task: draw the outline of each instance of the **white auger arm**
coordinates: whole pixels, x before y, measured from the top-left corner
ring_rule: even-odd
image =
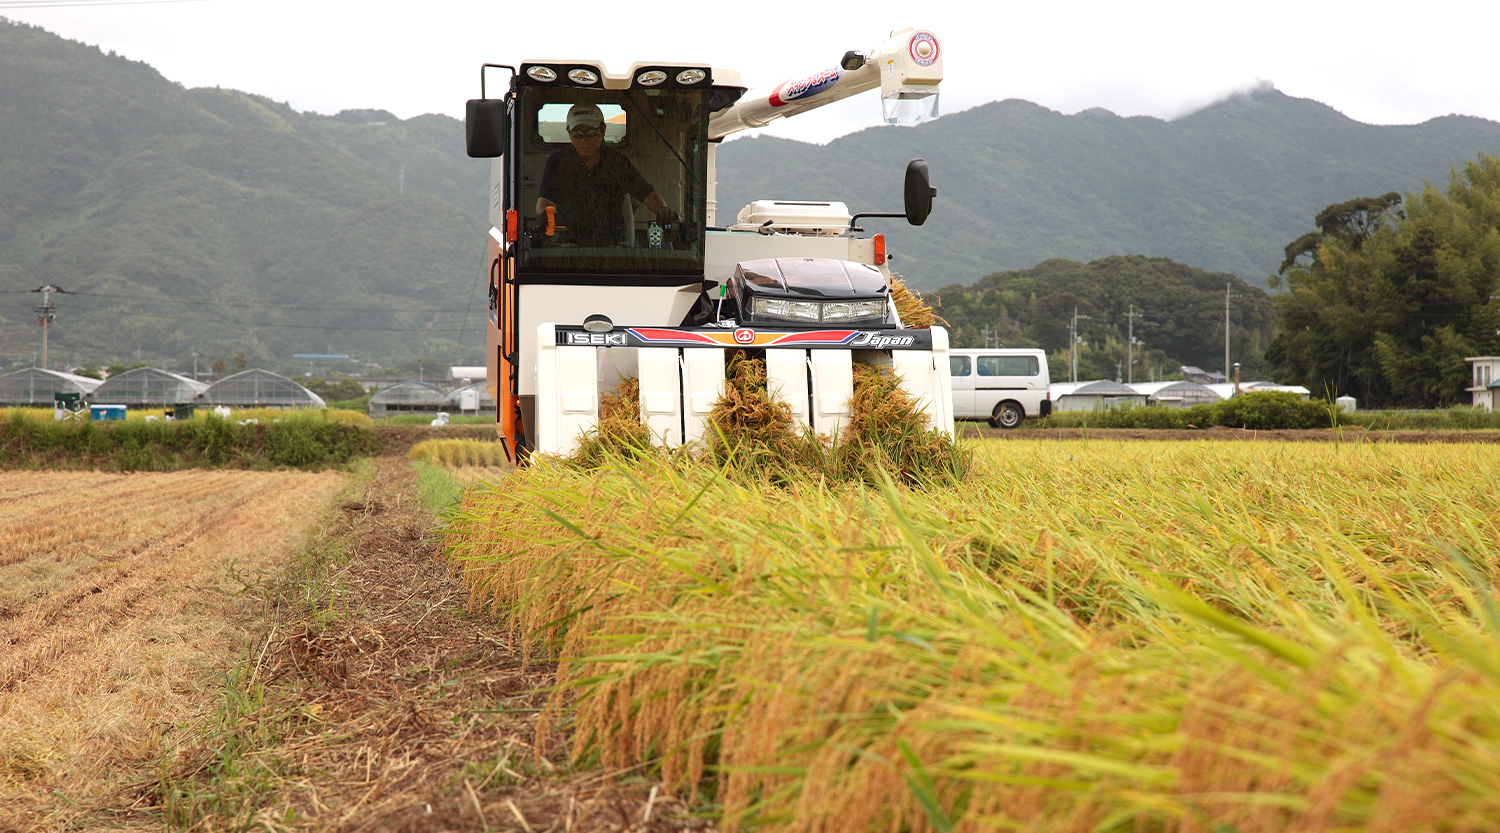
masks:
[[[710,120],[709,135],[713,141],[743,129],[763,126],[776,119],[798,114],[877,87],[881,89],[885,121],[889,123],[915,123],[937,117],[938,84],[942,81],[942,56],[939,41],[929,30],[908,28],[892,32],[891,37],[867,51],[849,51],[837,65],[801,77],[785,80],[748,91],[734,105],[714,113]]]

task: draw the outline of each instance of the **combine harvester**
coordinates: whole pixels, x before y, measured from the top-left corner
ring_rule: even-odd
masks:
[[[788,402],[797,422],[833,436],[847,418],[855,362],[889,367],[938,429],[953,433],[953,414],[945,329],[907,329],[896,312],[884,236],[861,237],[859,217],[903,217],[916,226],[926,221],[935,192],[922,159],[908,164],[904,186],[905,214],[850,214],[844,203],[757,200],[722,227],[715,201],[715,150],[723,137],[879,87],[888,123],[910,123],[934,117],[943,62],[938,39],[929,31],[905,28],[868,51],[849,51],[833,68],[746,92],[738,72],[703,64],[638,62],[622,75],[590,61],[527,61],[518,67],[485,63],[481,70],[481,98],[466,103],[467,154],[492,160],[489,250],[488,386],[497,407],[498,433],[511,462],[523,462],[529,453],[569,454],[597,423],[600,398],[626,376],[639,378],[642,423],[669,447],[704,438],[709,411],[724,392],[727,350],[764,351],[770,392]],[[490,68],[510,71],[510,88],[502,98],[485,98],[483,73]]]

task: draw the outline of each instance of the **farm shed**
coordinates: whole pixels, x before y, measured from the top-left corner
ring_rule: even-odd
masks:
[[[1127,386],[1145,396],[1147,405],[1159,405],[1169,407],[1187,407],[1199,404],[1208,404],[1221,401],[1220,395],[1209,387],[1189,381],[1163,381],[1159,382],[1132,383]]]
[[[417,380],[404,380],[381,389],[372,396],[369,406],[369,412],[372,417],[377,417],[406,413],[434,414],[445,409],[445,395],[437,385]]]
[[[1054,412],[1069,411],[1091,411],[1123,405],[1144,405],[1147,397],[1122,383],[1106,380],[1097,381],[1053,383],[1050,389]]]
[[[210,386],[206,383],[198,382],[184,376],[155,368],[138,368],[112,376],[99,386],[90,397],[91,401],[101,404],[122,404],[133,407],[162,406],[191,403]]]
[[[321,397],[287,377],[262,369],[249,369],[226,377],[212,384],[202,396],[201,401],[208,405],[233,407],[326,408],[326,403]]]
[[[444,400],[443,410],[450,412],[481,411],[487,410],[493,414],[495,404],[487,389],[486,382],[480,382],[449,391]]]
[[[32,367],[0,375],[0,405],[36,405],[52,407],[54,403],[54,392],[77,393],[87,397],[102,383],[98,380],[67,373]]]

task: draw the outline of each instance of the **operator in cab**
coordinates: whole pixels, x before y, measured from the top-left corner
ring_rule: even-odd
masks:
[[[548,158],[542,174],[536,207],[539,226],[547,227],[546,208],[555,207],[556,226],[561,227],[564,241],[585,246],[605,246],[625,244],[633,230],[626,227],[626,195],[643,204],[662,222],[671,222],[673,217],[663,198],[621,152],[605,146],[605,124],[601,109],[596,104],[578,103],[570,108],[565,122],[571,145],[554,153]]]

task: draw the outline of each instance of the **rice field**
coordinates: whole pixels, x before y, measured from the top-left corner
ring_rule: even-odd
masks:
[[[501,443],[491,440],[463,439],[434,439],[422,441],[413,445],[407,454],[410,459],[424,462],[446,469],[482,468],[487,470],[510,469]]]
[[[141,474],[86,472],[0,472],[0,830],[113,827],[124,821],[175,746],[195,737],[196,721],[222,697],[223,671],[243,655],[256,607],[242,591],[280,568],[306,539],[332,499],[349,482],[347,473],[191,471]]]
[[[573,757],[613,767],[645,763],[729,831],[1325,831],[1494,830],[1500,826],[1500,469],[1471,446],[1018,440],[969,446],[974,459],[961,487],[930,488],[798,480],[777,487],[732,479],[713,466],[649,456],[592,470],[547,462],[472,489],[447,519],[447,555],[463,568],[476,604],[508,618],[536,658],[559,658],[558,688],[542,721],[538,744],[572,742]]]

